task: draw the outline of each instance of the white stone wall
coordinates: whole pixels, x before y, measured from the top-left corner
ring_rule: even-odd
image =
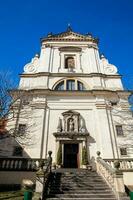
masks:
[[[72,79],[74,78],[80,81],[80,79],[83,83],[85,82],[86,87],[88,90],[93,89],[100,89],[105,90],[103,89],[114,90],[123,90],[123,87],[120,78],[105,78],[97,76],[88,77],[80,76],[81,77],[75,76],[69,76],[68,74],[67,78],[65,74],[61,75],[63,76],[50,76],[44,75],[46,76],[30,77],[23,77],[21,78],[19,88],[22,89],[28,90],[33,89],[52,89],[55,84],[59,81],[66,78],[68,79]]]
[[[90,135],[89,140],[88,147],[90,155],[90,159],[96,156],[96,151],[101,151],[103,158],[113,158],[113,149],[115,149],[115,144],[112,148],[112,141],[111,143],[113,133],[110,131],[109,122],[107,117],[107,113],[105,103],[103,107],[104,98],[97,103],[94,96],[82,96],[84,97],[79,96],[73,97],[75,96],[47,96],[47,103],[45,108],[45,101],[43,98],[35,97],[31,102],[30,106],[31,108],[28,117],[28,122],[25,116],[26,122],[21,116],[18,123],[28,123],[28,127],[27,134],[29,134],[30,142],[24,144],[24,150],[29,157],[39,158],[41,154],[44,159],[47,155],[48,149],[53,151],[53,160],[55,163],[56,155],[56,140],[53,134],[57,129],[59,117],[62,117],[62,113],[68,110],[73,110],[79,112],[85,121],[86,128]],[[14,125],[15,120],[12,124]],[[107,147],[108,144],[108,149]]]
[[[117,73],[117,68],[113,65],[109,63],[107,59],[103,56],[100,60],[99,53],[97,46],[95,45],[91,42],[63,42],[59,41],[61,42],[49,42],[43,43],[41,48],[40,57],[36,55],[35,56],[30,63],[27,64],[24,68],[24,72],[22,77],[21,78],[19,88],[23,89],[44,88],[44,89],[49,88],[51,89],[51,85],[50,81],[54,77],[47,73],[54,73],[52,74],[58,73],[62,73],[64,78],[69,75],[66,74],[73,74],[75,74],[78,78],[77,74],[79,73],[83,75],[82,79],[86,79],[86,75],[84,78],[84,75],[92,74],[93,83],[92,84],[92,88],[114,89],[123,89],[122,83],[120,78]],[[64,65],[65,61],[65,55],[74,56],[75,62],[75,64],[74,73],[68,72],[68,69],[65,69]],[[67,51],[69,52],[63,51],[59,51],[60,47],[76,47],[81,48],[81,52],[75,52]],[[60,75],[58,76],[59,75],[55,76],[55,80],[59,78],[61,79]],[[101,76],[100,74],[109,75],[107,76]],[[90,81],[89,80],[90,78],[88,77],[88,86]],[[44,75],[41,73],[45,73]]]
[[[18,123],[26,123],[28,126],[28,133],[31,138],[31,145],[23,144],[24,151],[30,156],[36,158],[42,157],[46,159],[48,150],[53,150],[53,162],[57,161],[56,160],[57,145],[56,140],[53,134],[56,130],[59,118],[64,111],[73,110],[79,112],[85,120],[85,124],[87,129],[90,134],[87,145],[91,160],[96,156],[96,151],[101,151],[103,158],[117,158],[120,156],[118,147],[121,146],[124,139],[117,137],[115,130],[115,123],[116,119],[110,111],[108,107],[108,102],[111,100],[115,100],[119,98],[119,104],[127,104],[127,110],[129,109],[128,100],[124,98],[124,94],[118,94],[118,91],[123,91],[123,87],[120,76],[118,75],[116,66],[110,64],[108,60],[103,56],[100,59],[98,47],[95,42],[89,41],[43,41],[41,48],[40,56],[36,55],[24,68],[24,72],[21,76],[19,87],[19,89],[36,91],[36,93],[27,93],[30,97],[29,108],[23,107],[24,117],[20,117]],[[57,83],[65,79],[75,79],[81,81],[89,92],[83,92],[81,91],[76,93],[70,92],[60,94],[56,90],[56,94],[52,91]],[[65,56],[73,56],[75,60],[75,67],[72,72],[68,71],[64,66]],[[61,50],[60,47],[76,47],[81,48],[75,52],[70,49],[69,51]],[[128,139],[132,136],[128,132],[125,140],[127,144],[131,144],[132,140]],[[14,118],[14,120],[8,123],[9,130],[16,123]],[[130,146],[130,157],[132,154],[132,149]]]
[[[22,146],[24,149],[24,157],[29,157],[38,158],[42,157],[46,159],[48,150],[52,150],[53,154],[53,162],[57,161],[56,160],[56,156],[57,148],[56,139],[52,134],[57,131],[57,128],[59,117],[62,118],[62,113],[69,110],[73,110],[79,112],[85,121],[86,128],[90,135],[87,146],[90,155],[90,159],[96,158],[96,152],[100,151],[103,158],[116,158],[120,157],[119,147],[122,147],[123,145],[128,146],[128,153],[127,157],[132,157],[133,154],[132,149],[132,131],[124,131],[124,137],[117,137],[115,129],[115,124],[119,123],[123,124],[123,121],[120,121],[119,116],[121,112],[122,106],[122,102],[126,103],[126,100],[121,100],[116,107],[112,107],[111,110],[108,106],[108,101],[116,99],[116,94],[111,94],[107,96],[99,92],[99,94],[91,94],[80,96],[80,94],[75,96],[71,95],[58,95],[60,94],[44,96],[46,95],[34,95],[29,98],[29,105],[23,105],[22,109],[20,110],[20,114],[18,123],[27,123],[27,137],[22,140],[18,137],[18,145],[24,144]],[[12,156],[13,146],[17,145],[7,138],[3,141],[5,142],[0,144],[1,148],[6,150],[8,144],[8,151],[3,155],[11,157]],[[16,122],[16,117],[8,121],[8,129],[11,130],[14,126]],[[120,112],[115,115],[114,109],[120,109]],[[131,118],[131,114],[129,114],[128,120],[132,119]],[[124,113],[123,119],[125,120],[126,115]],[[130,120],[130,125],[132,122]],[[125,111],[128,113],[128,110]]]

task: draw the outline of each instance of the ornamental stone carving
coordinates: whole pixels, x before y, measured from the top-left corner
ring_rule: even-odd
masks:
[[[57,132],[61,132],[62,130],[62,119],[59,118],[57,129]]]
[[[85,123],[83,119],[81,118],[79,113],[74,111],[69,110],[69,111],[62,113],[63,117],[63,119],[59,118],[57,129],[57,132],[67,132],[71,133],[73,132],[77,133],[80,132],[84,133],[86,129],[85,128]]]
[[[37,53],[33,59],[32,59],[30,63],[26,64],[24,67],[24,72],[27,73],[35,73],[37,70],[38,65],[39,67],[39,56]]]
[[[107,59],[103,56],[105,55],[102,55],[101,58],[101,64],[103,67],[105,75],[106,74],[117,74],[117,70],[116,66],[113,65],[109,63]]]

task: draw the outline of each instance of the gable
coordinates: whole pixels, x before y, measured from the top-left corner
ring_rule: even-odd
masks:
[[[61,41],[92,41],[96,43],[98,43],[98,39],[91,36],[93,35],[90,34],[84,35],[71,31],[65,31],[67,32],[63,32],[58,34],[52,34],[52,33],[47,36],[48,37],[42,38],[42,41],[52,41],[56,40]]]

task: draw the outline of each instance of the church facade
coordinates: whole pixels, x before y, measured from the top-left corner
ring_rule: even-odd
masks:
[[[28,134],[23,138],[23,142],[20,149],[15,153],[15,149],[11,149],[14,154],[8,156],[19,156],[35,158],[47,158],[48,151],[52,151],[53,162],[57,164],[57,155],[60,148],[61,153],[62,167],[70,167],[81,168],[83,159],[83,149],[86,149],[88,162],[93,161],[96,157],[96,152],[100,151],[103,158],[110,158],[114,159],[121,158],[129,158],[133,156],[132,145],[130,121],[131,123],[131,115],[128,100],[129,92],[124,90],[119,73],[116,66],[110,64],[104,55],[100,55],[98,47],[98,39],[89,34],[84,35],[73,32],[69,26],[67,31],[57,34],[50,33],[45,37],[41,39],[41,48],[40,55],[36,54],[29,64],[24,65],[24,71],[20,76],[19,91],[22,95],[22,103],[19,112],[19,120],[12,119],[8,125],[9,130],[16,125],[21,134]],[[19,100],[14,104],[18,110],[20,101]],[[13,148],[17,148],[15,145]]]

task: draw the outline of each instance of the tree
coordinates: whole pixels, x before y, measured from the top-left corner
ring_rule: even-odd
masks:
[[[12,103],[12,98],[10,93],[11,85],[8,78],[7,74],[4,74],[0,73],[0,120],[2,120],[6,118],[10,110]]]
[[[9,152],[9,148],[7,148],[5,144],[8,143],[14,144],[15,146],[19,146],[32,145],[33,143],[32,137],[30,133],[30,127],[34,125],[33,123],[29,124],[27,124],[28,119],[29,121],[29,116],[24,108],[28,103],[28,101],[26,101],[27,97],[25,92],[18,89],[14,89],[13,85],[10,80],[9,74],[0,73],[0,151],[1,155],[5,152],[3,151]],[[24,123],[19,124],[20,122],[21,121],[25,121],[25,125]]]
[[[107,111],[110,122],[110,126],[112,127],[112,131],[113,135],[115,138],[115,144],[117,148],[117,153],[118,159],[120,154],[121,156],[121,150],[124,149],[128,152],[127,155],[128,156],[132,155],[133,150],[133,142],[132,144],[133,138],[133,114],[132,116],[133,109],[132,111],[133,105],[133,101],[132,91],[127,91],[127,94],[122,94],[121,99],[118,94],[115,100],[110,101],[108,100],[106,104],[107,108],[108,108]],[[128,97],[129,93],[131,95]]]

